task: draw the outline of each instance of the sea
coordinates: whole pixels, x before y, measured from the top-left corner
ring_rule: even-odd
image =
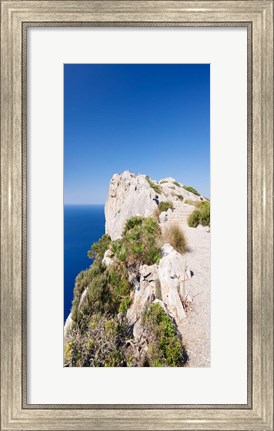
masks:
[[[92,259],[88,258],[87,253],[91,245],[99,239],[105,232],[105,226],[104,205],[65,205],[64,208],[64,321],[65,321],[70,312],[73,298],[73,292],[75,279],[79,272],[88,268],[92,263]]]

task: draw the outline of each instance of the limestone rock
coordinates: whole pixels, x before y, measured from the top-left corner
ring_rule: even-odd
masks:
[[[135,325],[140,318],[142,314],[145,309],[146,304],[152,302],[156,299],[156,284],[158,280],[158,269],[156,264],[150,266],[144,265],[140,267],[138,276],[139,282],[136,282],[135,286],[135,290],[133,302],[127,312],[127,318],[130,325]]]
[[[133,216],[138,214],[142,216],[152,215],[153,211],[158,207],[154,199],[156,194],[147,180],[145,175],[137,175],[131,174],[128,170],[123,173],[121,174],[115,174],[112,178],[110,183],[109,192],[105,207],[106,227],[106,231],[111,237],[114,240],[121,237],[126,220]]]
[[[67,335],[70,330],[72,323],[73,323],[71,315],[71,312],[70,312],[66,320],[64,327],[64,337],[66,338]]]
[[[113,265],[114,261],[113,256],[114,256],[112,251],[110,250],[106,250],[105,254],[104,252],[104,258],[103,256],[102,262],[105,266],[109,267],[109,266]]]
[[[106,224],[105,229],[106,233],[110,235],[113,241],[121,237],[126,220],[133,216],[138,215],[147,217],[152,216],[157,207],[158,203],[162,201],[170,201],[178,205],[183,203],[178,201],[178,196],[196,201],[204,198],[187,191],[172,178],[167,178],[158,182],[153,180],[148,181],[146,175],[140,174],[134,174],[124,170],[123,174],[116,174],[111,178],[108,195],[105,207],[105,212]],[[160,221],[164,223],[169,218],[172,216],[173,211],[170,209],[165,213],[160,213]],[[153,184],[159,189],[159,193],[155,191],[155,186],[153,189]]]
[[[160,261],[158,271],[159,278],[161,286],[162,299],[169,313],[175,320],[179,328],[186,316],[182,303],[181,297],[185,296],[183,291],[184,287],[183,283],[184,275],[184,260],[182,255],[181,255],[174,250],[164,256]]]

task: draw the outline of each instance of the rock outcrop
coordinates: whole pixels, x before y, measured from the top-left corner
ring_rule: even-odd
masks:
[[[139,174],[136,175],[127,171],[120,174],[116,174],[111,178],[108,196],[105,207],[106,231],[111,237],[114,240],[121,237],[126,220],[135,215],[147,216],[151,216],[157,208],[157,202],[166,201],[177,203],[181,203],[185,198],[194,201],[203,200],[204,198],[188,191],[181,185],[172,178],[166,178],[159,181],[152,180],[145,175]],[[167,218],[171,214],[171,210],[167,210],[167,215],[162,212],[161,219]]]
[[[111,237],[114,240],[121,236],[126,220],[135,215],[149,216],[158,207],[154,200],[156,193],[150,186],[145,175],[136,175],[132,174],[128,171],[125,171],[122,175],[117,174],[113,175],[110,183],[109,192],[105,207],[106,227],[106,231]]]

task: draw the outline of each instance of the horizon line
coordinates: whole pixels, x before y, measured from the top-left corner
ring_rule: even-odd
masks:
[[[94,205],[99,205],[97,206],[105,205],[105,203],[65,203],[64,201],[64,206],[67,205],[87,205],[85,206]]]

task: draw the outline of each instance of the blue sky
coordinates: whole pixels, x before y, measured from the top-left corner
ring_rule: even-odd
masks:
[[[97,204],[104,203],[107,196],[110,178],[113,174],[129,170],[134,173],[144,173],[156,180],[171,176],[183,184],[193,186],[206,196],[210,196],[210,65],[160,64],[82,64],[65,64],[64,70],[64,204]]]

